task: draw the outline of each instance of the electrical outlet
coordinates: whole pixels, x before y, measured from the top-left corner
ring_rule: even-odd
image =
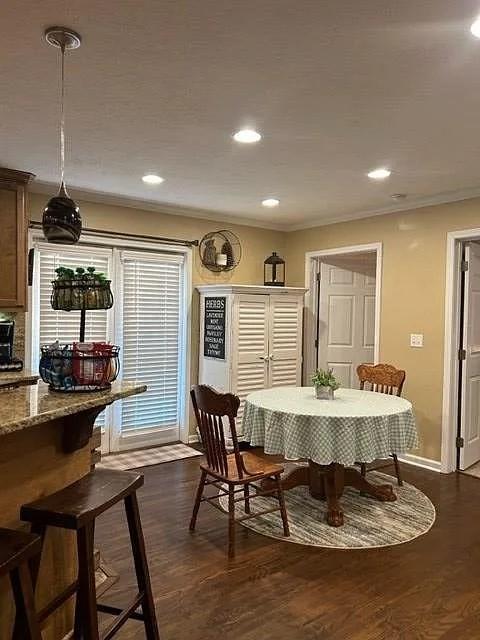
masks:
[[[419,348],[423,347],[424,334],[410,334],[410,346],[412,347]]]

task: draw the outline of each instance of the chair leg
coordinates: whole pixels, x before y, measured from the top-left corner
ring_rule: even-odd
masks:
[[[233,558],[235,554],[235,513],[234,490],[234,486],[230,484],[228,491],[229,491],[228,512],[229,521],[228,544],[228,557]]]
[[[250,506],[250,500],[249,485],[245,483],[244,488],[245,510],[246,515],[251,513]]]
[[[34,595],[30,573],[27,564],[22,564],[21,566],[14,569],[10,572],[10,579],[12,587],[16,609],[16,624],[15,633],[23,640],[41,640],[41,636],[37,616],[35,609]]]
[[[33,593],[35,593],[36,583],[37,583],[44,541],[47,526],[31,524],[31,532],[39,536],[41,540],[41,548],[39,554],[33,557],[29,562],[29,572]],[[20,615],[17,613],[15,620],[14,629],[12,635],[12,640],[23,640],[22,630],[23,626],[20,620]]]
[[[275,478],[277,489],[277,495],[280,507],[280,509],[283,525],[284,536],[289,538],[290,534],[287,512],[286,507],[285,500],[282,486],[280,476],[277,475]]]
[[[83,640],[99,640],[98,618],[97,613],[95,578],[94,553],[94,522],[91,522],[86,525],[77,531],[78,571],[78,587],[75,620],[81,620]]]
[[[148,640],[160,640],[160,636],[156,618],[155,606],[152,592],[145,546],[136,493],[134,493],[126,497],[124,501],[129,531],[137,581],[139,592],[143,594],[142,609],[144,616],[145,633]]]
[[[398,460],[398,457],[396,453],[391,453],[394,462],[396,475],[398,484],[399,486],[403,486],[403,478],[402,480],[401,473],[400,464]]]
[[[361,462],[360,467],[361,476],[364,478],[366,477],[367,469],[367,465],[366,463],[362,463]],[[366,495],[365,492],[360,491],[360,496],[364,496]]]
[[[194,531],[196,524],[197,517],[204,489],[207,474],[206,471],[202,470],[201,476],[197,490],[195,502],[189,528],[192,531]]]

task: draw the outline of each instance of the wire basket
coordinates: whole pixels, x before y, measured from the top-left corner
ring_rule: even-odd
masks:
[[[67,311],[80,310],[103,310],[110,309],[113,305],[113,296],[110,286],[112,281],[108,280],[101,282],[92,277],[85,276],[80,279],[64,280],[64,279],[52,281],[51,307],[55,310],[63,310]]]
[[[103,343],[73,343],[73,345],[63,345],[57,344],[41,347],[41,356],[39,368],[40,375],[43,381],[49,384],[49,390],[63,392],[87,392],[105,390],[110,388],[112,382],[117,378],[120,366],[119,361],[119,347]]]

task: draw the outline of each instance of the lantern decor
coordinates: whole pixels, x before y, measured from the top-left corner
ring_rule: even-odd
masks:
[[[45,237],[48,242],[60,244],[74,244],[78,242],[81,233],[82,223],[78,205],[71,199],[66,189],[65,180],[65,52],[80,47],[81,39],[78,33],[63,27],[51,27],[45,31],[45,38],[48,43],[61,50],[61,105],[60,134],[60,165],[61,171],[59,193],[50,199],[43,212],[42,226]]]
[[[271,256],[266,259],[264,263],[264,286],[285,286],[285,261],[274,251]]]
[[[51,390],[69,392],[107,390],[119,373],[119,347],[103,342],[85,342],[86,310],[107,310],[113,306],[113,297],[110,286],[111,282],[101,273],[96,273],[94,267],[79,267],[75,270],[63,267],[56,269],[57,279],[52,282],[51,306],[54,310],[73,311],[80,310],[80,340],[71,344],[61,344],[57,342],[41,347],[40,374],[44,382],[48,383]]]

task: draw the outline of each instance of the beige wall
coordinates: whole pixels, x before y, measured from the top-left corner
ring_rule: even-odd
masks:
[[[221,222],[159,213],[125,207],[79,201],[85,227],[108,231],[112,231],[192,240],[201,239],[204,234],[219,229],[226,228],[232,231],[239,237],[242,247],[242,257],[239,266],[232,271],[221,274],[214,273],[203,267],[199,258],[198,249],[194,247],[193,285],[231,282],[246,284],[263,284],[263,261],[273,251],[278,251],[282,256],[285,250],[285,234],[281,232],[246,226],[230,224],[228,220]],[[192,324],[191,383],[196,382],[198,374],[199,322],[199,312],[198,293],[194,291],[192,310]],[[48,197],[40,194],[29,194],[29,209],[31,219],[41,221],[41,214]]]
[[[440,461],[441,447],[441,424],[443,373],[445,274],[447,231],[480,227],[480,198],[456,203],[440,205],[399,213],[379,216],[289,233],[286,248],[288,285],[304,285],[305,252],[375,242],[383,242],[383,268],[380,337],[380,359],[407,370],[405,394],[414,404],[421,442],[418,455]],[[424,333],[424,349],[419,349],[408,346],[410,333]]]
[[[380,356],[382,361],[390,362],[407,370],[406,396],[414,403],[421,441],[418,454],[433,459],[440,460],[443,359],[446,234],[452,230],[480,227],[480,199],[455,203],[436,206],[288,233],[185,217],[176,216],[116,206],[83,202],[79,204],[87,227],[131,233],[193,239],[200,238],[209,231],[225,227],[236,233],[241,240],[243,251],[241,265],[230,274],[222,275],[213,274],[201,266],[195,249],[193,278],[194,284],[230,281],[238,283],[261,284],[263,277],[263,260],[274,249],[287,258],[287,284],[304,286],[305,252],[382,241],[384,254],[380,338]],[[192,381],[196,381],[198,366],[198,298],[195,294],[192,312]],[[31,218],[39,220],[46,197],[32,193],[30,201]],[[409,348],[409,333],[423,333],[425,337],[424,349]]]

